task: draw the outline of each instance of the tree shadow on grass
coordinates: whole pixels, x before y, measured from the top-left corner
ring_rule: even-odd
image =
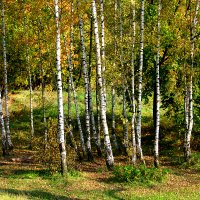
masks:
[[[64,177],[59,173],[52,175],[49,170],[41,169],[43,170],[22,169],[18,169],[16,170],[12,170],[8,173],[7,173],[3,171],[0,173],[0,177],[18,179],[31,179],[40,178],[46,180],[55,181],[53,180],[66,181]]]
[[[3,193],[11,195],[13,195],[20,196],[18,195],[26,196],[31,199],[35,199],[50,200],[80,200],[77,198],[71,198],[66,196],[56,195],[49,192],[45,192],[42,190],[37,189],[35,190],[24,190],[8,189],[0,189],[0,192]]]
[[[108,189],[110,190],[106,190],[104,193],[109,199],[112,198],[116,199],[117,200],[123,200],[124,198],[119,197],[117,194],[117,192],[123,191],[123,189]]]

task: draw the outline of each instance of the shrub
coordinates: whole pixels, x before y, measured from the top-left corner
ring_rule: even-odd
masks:
[[[128,166],[117,166],[115,167],[113,172],[114,176],[114,179],[119,182],[149,182],[151,181],[162,182],[166,176],[169,172],[169,170],[165,169],[159,169],[152,167],[154,168],[148,168],[144,166],[143,165],[139,167],[135,167],[131,165],[126,165]]]

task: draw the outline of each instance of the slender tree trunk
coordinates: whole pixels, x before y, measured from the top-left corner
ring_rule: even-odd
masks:
[[[132,24],[133,32],[132,49],[132,64],[131,77],[132,95],[132,119],[131,123],[132,131],[132,147],[133,145],[132,159],[133,165],[136,165],[136,159],[137,159],[136,155],[137,151],[136,146],[136,141],[135,124],[135,44],[136,30],[135,13],[135,0],[133,0],[132,3],[132,12],[133,18]]]
[[[95,0],[93,0],[92,3],[92,10],[94,21],[94,29],[95,37],[96,49],[97,65],[98,83],[100,91],[100,104],[101,120],[103,128],[104,134],[105,153],[106,155],[106,162],[108,169],[112,169],[114,165],[114,160],[110,139],[107,122],[106,115],[106,111],[105,94],[104,94],[105,92],[103,87],[102,74],[101,60],[100,47],[99,39],[98,26],[97,16],[96,9],[96,4]]]
[[[67,170],[66,159],[66,149],[65,144],[64,125],[64,116],[63,105],[62,86],[61,67],[61,55],[60,36],[60,28],[59,9],[58,0],[55,0],[55,12],[56,30],[56,59],[57,77],[57,90],[58,108],[58,139],[60,151],[61,161],[61,171],[63,175],[65,174]]]
[[[92,151],[91,146],[90,126],[90,122],[89,105],[89,86],[88,69],[86,59],[86,53],[84,41],[83,24],[81,17],[79,15],[79,20],[80,36],[81,42],[82,54],[82,58],[83,70],[85,86],[85,111],[86,123],[86,127],[87,143],[87,149],[88,161],[92,161],[93,159]]]
[[[187,154],[186,153],[187,135],[189,126],[189,90],[187,80],[188,80],[186,70],[186,64],[185,62],[187,61],[184,61],[184,67],[183,65],[184,71],[184,80],[185,90],[184,105],[184,110],[185,124],[185,128],[184,143],[184,156],[186,159]],[[184,50],[184,54],[185,56],[185,52]]]
[[[160,120],[160,77],[159,73],[160,69],[160,58],[159,60],[160,54],[160,20],[161,4],[161,0],[158,0],[158,22],[157,44],[157,50],[156,67],[156,94],[155,92],[156,98],[156,110],[155,133],[154,151],[154,163],[155,167],[159,168],[159,138]]]
[[[105,105],[105,110],[106,108],[106,88],[105,73],[106,65],[105,50],[105,36],[104,29],[105,31],[104,18],[104,0],[100,0],[100,5],[101,21],[101,53],[102,69],[102,81],[103,85],[104,95],[105,101],[104,99]]]
[[[98,73],[96,73],[96,106],[97,122],[97,139],[99,144],[101,145],[101,122],[100,107],[100,102],[99,98],[100,100],[99,95],[100,97],[99,93],[98,78]]]
[[[91,84],[91,66],[92,52],[92,48],[93,44],[92,46],[93,26],[93,19],[92,15],[91,15],[90,34],[90,43],[89,60],[89,67],[88,71],[89,85],[88,98],[89,96],[89,108],[90,118],[92,133],[95,145],[97,149],[97,153],[100,158],[102,155],[101,145],[100,140],[100,136],[99,134],[99,138],[98,140],[98,136],[96,128],[95,119],[93,109],[92,95]]]
[[[76,90],[74,84],[72,73],[72,69],[70,69],[70,71],[71,85],[72,89],[74,98],[74,102],[76,111],[76,115],[78,127],[80,136],[82,150],[83,152],[83,156],[84,158],[86,154],[86,150],[85,143],[83,133],[81,123],[79,112],[78,102],[77,99],[77,95]]]
[[[128,155],[129,144],[128,129],[128,121],[126,107],[126,87],[124,81],[125,83],[125,76],[123,79],[123,122],[124,138],[124,142],[125,154]]]
[[[1,85],[0,87],[0,120],[2,131],[2,155],[5,156],[6,154],[6,132],[4,123],[3,112],[2,105],[1,90]]]
[[[74,9],[73,0],[72,0],[71,5],[71,17],[70,34],[70,52],[68,58],[68,68],[69,72],[68,85],[68,117],[68,122],[67,122],[69,130],[69,137],[70,135],[71,142],[74,148],[76,153],[79,160],[82,160],[82,157],[77,145],[77,143],[74,137],[72,124],[71,113],[71,91],[72,85],[71,81],[72,81],[70,74],[70,68],[72,68],[73,50],[73,39],[74,35],[73,31],[74,21]],[[68,55],[67,48],[66,38],[64,41],[66,49],[66,55]]]
[[[191,154],[191,149],[190,144],[192,132],[193,126],[193,77],[194,59],[195,39],[195,37],[197,22],[198,18],[196,17],[198,16],[199,4],[200,0],[197,0],[196,3],[196,7],[194,17],[192,21],[191,19],[191,36],[190,40],[191,44],[191,62],[189,80],[189,109],[188,126],[188,130],[185,143],[185,161],[189,163],[190,162]],[[192,20],[192,17],[191,18]]]
[[[115,147],[117,151],[118,154],[120,150],[117,140],[116,133],[116,128],[115,113],[115,101],[116,103],[115,98],[115,90],[113,85],[111,89],[112,91],[111,90],[112,96],[112,139]]]
[[[101,144],[100,139],[100,135],[98,136],[96,129],[95,120],[93,111],[92,98],[91,91],[91,87],[89,84],[89,102],[90,116],[92,128],[93,136],[95,145],[97,149],[97,153],[100,158],[102,155]]]
[[[5,92],[5,101],[6,117],[6,139],[8,147],[8,148],[12,150],[13,149],[13,145],[11,140],[10,131],[10,117],[9,113],[8,98],[8,88],[7,71],[7,64],[6,45],[6,41],[5,24],[5,20],[4,9],[4,5],[3,0],[1,0],[2,14],[2,39],[3,53],[3,57],[4,63],[3,61],[4,69],[4,76]]]
[[[136,126],[137,134],[137,140],[138,148],[140,159],[145,165],[141,143],[141,119],[142,101],[142,79],[143,63],[144,45],[144,0],[142,0],[141,3],[141,27],[140,49],[140,64],[138,72],[138,101],[137,118],[137,128]]]
[[[187,131],[186,132],[188,131],[188,127],[189,123],[188,125],[189,119],[188,121],[189,117],[189,93],[188,89],[187,80],[186,67],[184,62],[184,78],[185,92],[184,105],[185,121],[185,126]]]
[[[120,148],[117,141],[116,132],[116,128],[115,111],[115,102],[116,104],[115,97],[115,89],[114,84],[113,82],[112,84],[111,92],[112,98],[112,133],[111,131],[112,135],[112,139],[115,147],[117,151],[117,153],[120,153]],[[116,68],[116,64],[117,50],[117,37],[116,39],[117,33],[117,29],[116,31],[117,27],[116,25],[117,21],[117,0],[115,0],[114,5],[114,69],[112,69],[113,74]],[[112,81],[114,82],[114,80]]]
[[[124,144],[125,154],[128,155],[128,123],[126,108],[126,94],[125,77],[126,76],[125,71],[126,71],[124,66],[123,49],[123,38],[122,21],[122,14],[121,1],[119,0],[119,21],[120,37],[120,63],[122,72],[122,80],[123,96],[123,114],[122,112],[123,118],[123,124],[124,140]]]
[[[101,145],[101,120],[100,105],[100,89],[98,83],[98,69],[96,66],[96,106],[97,122],[97,139],[99,144]],[[93,18],[93,22],[94,24],[94,20]]]
[[[33,107],[33,100],[32,96],[33,98],[32,82],[32,71],[31,73],[32,69],[30,64],[29,49],[29,41],[28,43],[29,38],[28,33],[26,20],[26,16],[25,15],[24,17],[24,29],[26,36],[26,63],[28,70],[29,87],[29,99],[30,115],[30,131],[31,135],[30,140],[30,147],[32,150],[32,142],[34,135],[34,124]],[[25,13],[24,11],[24,16],[25,14]]]
[[[71,121],[71,93],[70,89],[72,90],[74,98],[75,109],[76,111],[76,116],[79,132],[83,156],[84,158],[86,154],[86,150],[85,143],[83,133],[81,123],[79,112],[79,108],[78,105],[76,89],[75,88],[73,78],[73,69],[72,65],[73,53],[73,38],[74,36],[73,25],[74,27],[73,22],[73,0],[72,3],[71,18],[70,43],[70,54],[68,60],[69,78],[68,96],[68,115],[69,125],[70,127]],[[67,55],[67,46],[65,41],[66,53]],[[72,132],[72,129],[71,130]]]

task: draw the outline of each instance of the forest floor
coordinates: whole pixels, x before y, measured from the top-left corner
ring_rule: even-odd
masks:
[[[32,141],[35,148],[28,150],[30,142],[29,91],[15,91],[9,95],[10,103],[10,115],[12,138],[15,147],[8,157],[0,157],[0,200],[37,200],[41,199],[46,200],[87,199],[95,200],[108,199],[128,199],[179,200],[200,200],[200,151],[199,147],[200,141],[200,132],[196,129],[192,140],[193,154],[193,164],[189,167],[183,164],[182,143],[183,134],[181,127],[175,129],[172,122],[169,117],[165,117],[164,110],[161,110],[161,125],[160,152],[161,168],[170,170],[163,182],[121,183],[116,181],[113,177],[113,173],[107,170],[104,158],[99,158],[95,156],[95,162],[86,162],[88,161],[79,162],[74,160],[74,153],[71,147],[68,145],[68,155],[69,172],[67,177],[62,177],[58,172],[53,174],[49,172],[49,168],[42,156],[43,152],[42,143],[37,143],[43,141],[43,110],[41,102],[41,92],[34,92],[33,100],[34,104],[34,115],[35,135],[36,141]],[[143,136],[142,143],[146,162],[148,166],[153,166],[152,154],[154,134],[152,128],[153,124],[152,119],[152,98],[149,102],[143,106],[142,131]],[[57,121],[57,109],[56,92],[48,92],[46,99],[46,113],[50,120],[55,119],[55,126],[50,128],[49,133],[54,140],[52,144],[53,148],[57,143],[56,139]],[[121,116],[122,110],[120,102],[120,98],[117,98],[116,111],[116,127],[117,135],[122,138],[122,127]],[[84,121],[84,96],[82,91],[78,91],[78,100],[80,107],[81,120]],[[115,165],[129,165],[130,161],[128,157],[115,155]],[[59,154],[56,149],[51,148],[46,161],[51,162],[55,159],[59,160]],[[72,109],[72,114],[74,130],[78,140],[78,134],[75,117],[75,108],[73,104]],[[108,122],[111,121],[109,110],[111,110],[111,99],[108,94]],[[64,110],[67,110],[67,94],[64,95],[65,105]],[[56,167],[53,169],[55,173]]]
[[[160,183],[151,183],[147,184],[143,183],[123,183],[115,182],[112,178],[114,175],[105,168],[105,163],[103,158],[95,158],[95,162],[83,162],[79,164],[79,171],[71,171],[67,177],[63,177],[57,173],[53,175],[47,174],[44,166],[34,160],[35,151],[26,150],[19,150],[15,149],[7,158],[0,158],[0,199],[5,200],[15,199],[19,200],[32,199],[56,200],[73,199],[147,199],[188,199],[192,200],[193,199],[198,200],[200,196],[200,171],[196,169],[189,169],[179,168],[172,166],[168,166],[166,167],[172,171],[167,175],[167,179]],[[123,157],[116,158],[116,162],[123,163]]]

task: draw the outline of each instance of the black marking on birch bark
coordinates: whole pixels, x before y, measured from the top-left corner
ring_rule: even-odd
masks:
[[[110,143],[110,139],[108,131],[108,127],[106,117],[106,106],[104,96],[105,91],[104,90],[102,86],[102,74],[101,61],[100,46],[98,29],[98,25],[96,9],[96,5],[95,0],[93,0],[92,3],[92,10],[94,21],[94,27],[95,37],[96,49],[97,67],[98,82],[100,91],[100,103],[101,119],[103,127],[104,135],[105,152],[106,158],[106,163],[109,170],[110,167],[111,169],[114,164],[114,160],[112,152],[112,148]]]

